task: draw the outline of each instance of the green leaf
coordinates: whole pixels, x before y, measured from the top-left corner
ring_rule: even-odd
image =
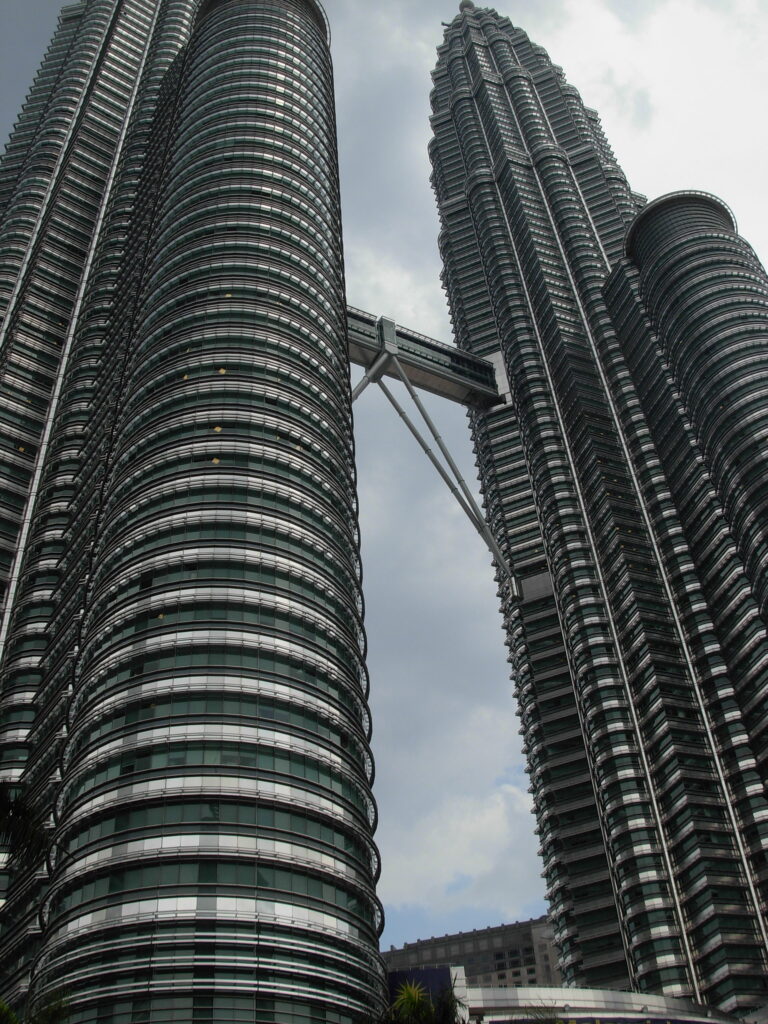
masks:
[[[44,855],[47,845],[45,832],[39,822],[38,814],[16,785],[0,781],[0,844],[7,846],[11,855],[29,866],[37,861]]]
[[[70,1012],[69,1000],[59,993],[55,993],[41,1003],[36,1003],[30,1007],[21,1024],[66,1024],[69,1018]],[[0,1024],[4,1024],[1,1017]]]
[[[16,1015],[4,1002],[0,1001],[0,1024],[20,1024],[19,1018]]]

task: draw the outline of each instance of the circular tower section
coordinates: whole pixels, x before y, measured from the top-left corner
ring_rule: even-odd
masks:
[[[688,191],[669,194],[650,203],[638,216],[627,235],[626,254],[639,271],[641,291],[673,377],[680,392],[765,620],[768,615],[768,493],[763,466],[768,430],[768,276],[749,244],[738,235],[732,213],[720,199],[702,192]],[[764,710],[753,717],[762,719],[760,730],[766,729]]]
[[[74,1022],[102,1020],[201,1021],[355,1021],[379,1007],[382,988],[376,941],[383,921],[373,887],[378,873],[362,608],[331,61],[325,15],[311,0],[210,0],[201,7],[182,76],[169,158],[130,364],[126,371],[84,628],[60,803],[60,848],[66,852],[46,906],[47,938],[40,982],[71,992]]]

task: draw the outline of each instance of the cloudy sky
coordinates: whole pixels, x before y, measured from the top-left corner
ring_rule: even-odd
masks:
[[[388,913],[383,947],[462,928],[479,928],[544,912],[543,892],[489,557],[447,490],[376,388],[369,388],[355,405],[380,826],[378,836],[384,863],[380,892]],[[715,192],[733,208],[741,231],[765,260],[768,256],[766,100],[768,93],[768,0],[499,0],[499,9],[543,45],[602,118],[609,139],[634,188],[652,197],[681,187]],[[325,0],[333,34],[349,302],[448,342],[451,331],[438,275],[437,228],[427,157],[430,74],[442,28],[458,10],[458,0]],[[59,0],[0,0],[0,137],[5,138],[55,23]],[[435,400],[429,405],[468,477],[475,478],[463,410]]]

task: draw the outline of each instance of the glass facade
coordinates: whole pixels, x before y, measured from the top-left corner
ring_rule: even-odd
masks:
[[[345,307],[332,77],[326,18],[316,0],[83,0],[66,7],[0,167],[0,646],[0,779],[23,787],[49,837],[48,854],[33,865],[2,857],[0,938],[7,1000],[20,1004],[66,990],[73,1024],[364,1022],[384,1000],[374,799],[347,345],[348,319],[370,335],[376,320]],[[764,464],[767,277],[719,199],[691,192],[647,204],[630,190],[596,119],[541,48],[499,14],[465,1],[446,31],[434,77],[432,158],[448,294],[459,348],[503,369],[504,403],[470,412],[490,526],[517,579],[499,579],[555,933],[566,982],[694,998],[732,1012],[763,1004],[768,997],[767,826],[768,541]],[[399,330],[404,352],[444,372],[476,365],[425,338]]]
[[[332,78],[326,18],[314,0],[89,0],[66,9],[3,166],[6,234],[0,236],[0,284],[8,281],[2,376],[5,473],[15,473],[8,511],[8,596],[3,623],[3,775],[22,782],[50,831],[51,855],[30,871],[10,861],[2,940],[11,1001],[66,990],[74,1023],[355,1021],[375,1011],[382,1001],[383,973],[377,950],[383,915],[373,887],[378,875],[357,519]]]
[[[767,1002],[765,708],[768,637],[765,614],[764,394],[760,368],[766,356],[766,275],[720,202],[689,193],[648,205],[631,191],[592,112],[544,51],[504,17],[463,0],[439,47],[433,94],[433,181],[440,211],[444,279],[459,347],[495,360],[506,372],[509,401],[495,410],[470,415],[489,522],[517,577],[517,593],[499,579],[553,923],[566,983],[690,997],[732,1011]]]

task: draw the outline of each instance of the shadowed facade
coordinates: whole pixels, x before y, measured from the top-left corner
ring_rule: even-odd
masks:
[[[648,205],[630,190],[593,113],[544,52],[506,18],[464,0],[439,49],[433,95],[433,180],[440,212],[444,279],[459,347],[495,362],[506,378],[507,402],[495,410],[470,414],[489,523],[515,575],[516,588],[498,577],[555,933],[566,983],[687,996],[731,1010],[766,1002],[765,721],[768,638],[764,613],[765,448],[760,427],[766,406],[759,368],[768,353],[768,281],[719,200],[690,193]]]
[[[383,917],[373,887],[378,874],[368,711],[332,76],[325,15],[312,0],[89,0],[66,9],[2,166],[5,215],[0,235],[3,325],[0,433],[9,488],[5,521],[7,598],[3,623],[3,776],[21,780],[50,831],[51,855],[31,871],[11,863],[1,947],[10,998],[67,991],[74,1022],[250,1021],[356,1021],[380,1006],[384,985],[376,947]]]

